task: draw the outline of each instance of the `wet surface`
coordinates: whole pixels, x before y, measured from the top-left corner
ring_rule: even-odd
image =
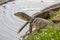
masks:
[[[17,18],[19,17],[14,16],[14,13],[18,12],[22,12],[21,11],[26,13],[27,15],[31,16],[35,13],[53,4],[57,3],[59,2],[53,2],[55,3],[51,2],[46,2],[48,3],[44,2],[44,3],[33,1],[23,1],[18,0],[10,2],[9,2],[0,6],[0,40],[18,40],[20,38],[21,40],[20,36],[24,34],[26,34],[24,33],[28,30],[29,26],[28,24],[24,29],[23,29],[21,33],[17,34],[17,32],[26,22],[24,20]]]

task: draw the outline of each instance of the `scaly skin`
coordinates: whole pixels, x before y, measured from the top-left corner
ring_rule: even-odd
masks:
[[[26,14],[22,12],[15,13],[14,15],[28,22],[26,25],[25,23],[25,25],[20,31],[20,28],[18,34],[29,22],[30,24],[30,29],[29,30],[31,34],[32,30],[33,26],[34,27],[38,30],[45,27],[48,23],[48,20],[45,20],[50,18],[50,13],[53,12],[55,13],[56,11],[60,10],[60,3],[56,4],[55,4],[51,6],[46,8],[40,12],[35,13],[33,16],[34,17],[31,17]],[[53,23],[53,22],[52,21],[52,23]],[[44,24],[44,25],[43,26],[43,24]],[[37,26],[38,26],[38,27],[37,28]]]
[[[48,19],[50,16],[49,12],[50,13],[51,12],[55,12],[59,10],[60,10],[60,3],[56,3],[58,4],[55,4],[42,10],[41,12],[37,12],[32,16],[34,17],[38,17]]]

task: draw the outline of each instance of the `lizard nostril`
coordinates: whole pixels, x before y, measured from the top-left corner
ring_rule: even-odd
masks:
[[[14,15],[17,16],[16,12]]]
[[[16,15],[15,13],[14,15]]]

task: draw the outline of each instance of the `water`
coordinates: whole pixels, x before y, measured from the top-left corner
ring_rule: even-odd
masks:
[[[40,11],[45,8],[56,3],[59,3],[57,2],[45,2],[41,3],[41,1],[34,1],[30,0],[32,1],[20,0],[14,0],[16,1],[9,2],[0,6],[0,40],[15,40],[22,39],[19,37],[23,35],[24,33],[25,35],[25,32],[29,29],[29,25],[28,25],[23,29],[21,33],[17,34],[17,31],[27,22],[23,20],[18,18],[19,17],[14,16],[14,13],[18,12],[22,12],[21,11],[26,13],[27,14],[32,17],[32,15],[39,11]]]

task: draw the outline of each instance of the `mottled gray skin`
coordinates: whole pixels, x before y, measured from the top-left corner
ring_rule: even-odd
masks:
[[[50,12],[55,12],[59,10],[60,10],[60,3],[56,3],[58,4],[55,4],[44,9],[40,12],[36,12],[33,16],[33,17],[37,17],[47,19],[50,17]]]
[[[14,14],[16,16],[28,22],[23,26],[21,30],[19,28],[18,34],[29,22],[30,24],[30,30],[29,28],[30,34],[32,32],[32,28],[34,28],[35,26],[36,30],[39,30],[46,27],[47,23],[48,25],[49,23],[48,19],[50,18],[50,12],[55,12],[59,10],[60,10],[60,3],[59,3],[57,4],[56,4],[46,8],[40,12],[35,13],[33,16],[34,17],[31,17],[26,14],[22,12],[18,12]],[[50,23],[52,26],[53,24],[52,19]],[[54,21],[54,20],[53,19],[53,21]]]
[[[32,31],[32,28],[36,28],[38,30],[44,28],[46,28],[44,27],[48,24],[48,20],[41,18],[36,17],[34,18],[33,16],[33,18],[29,16],[23,12],[17,12],[19,13],[15,13],[14,15],[28,22],[18,31],[18,33],[29,23],[30,23],[30,27],[33,27],[29,29],[31,30],[29,31]]]

